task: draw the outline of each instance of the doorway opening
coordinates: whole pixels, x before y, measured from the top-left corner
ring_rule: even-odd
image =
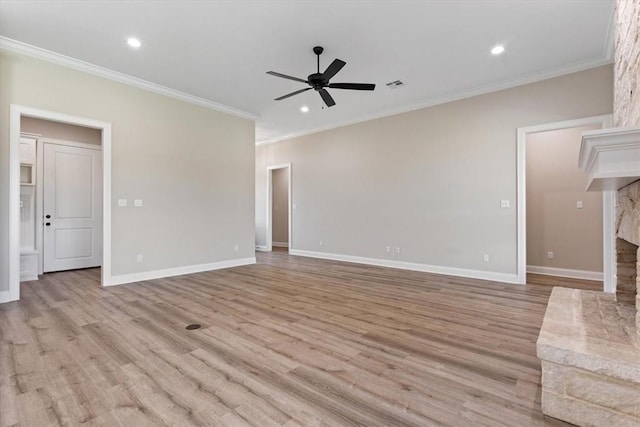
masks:
[[[576,161],[579,155],[582,132],[601,129],[600,125],[588,125],[578,127],[540,132],[528,135],[526,142],[526,185],[527,227],[526,231],[527,249],[527,273],[602,281],[603,261],[603,246],[602,193],[595,191],[585,191],[586,177]]]
[[[292,187],[291,182],[291,163],[287,164],[271,166],[267,167],[267,242],[266,240],[267,251],[277,250],[288,251],[292,251],[292,216],[291,191]]]
[[[10,186],[9,278],[9,291],[0,295],[0,303],[20,299],[20,281],[37,280],[39,275],[49,272],[82,268],[101,267],[102,286],[108,285],[110,278],[110,180],[111,127],[109,123],[11,104],[10,111],[10,146],[9,152]]]
[[[604,281],[604,291],[609,290],[613,281],[611,261],[615,251],[613,206],[616,198],[609,192],[585,192],[587,178],[578,166],[582,132],[610,127],[611,115],[606,115],[554,123],[518,129],[518,277],[521,284],[526,284],[526,273],[581,279]]]

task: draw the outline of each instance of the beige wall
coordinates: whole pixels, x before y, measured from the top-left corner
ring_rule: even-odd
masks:
[[[101,130],[55,122],[28,117],[23,117],[21,120],[21,131],[37,134],[49,138],[99,145],[101,144]]]
[[[577,164],[581,141],[581,132],[600,128],[598,127],[586,126],[575,128],[530,134],[526,141],[526,189],[527,265],[589,271],[602,272],[603,261],[602,212],[602,192],[585,192],[587,177]],[[548,259],[546,254],[550,251],[554,253],[554,259]],[[583,209],[577,208],[577,201],[582,201]]]
[[[272,209],[272,241],[279,243],[289,243],[288,230],[288,169],[277,169],[273,170],[272,181],[273,188]]]
[[[292,162],[292,201],[296,206],[292,220],[295,249],[410,262],[438,266],[516,274],[516,129],[521,127],[611,113],[612,103],[612,66],[605,66],[540,82],[292,139],[258,148],[258,161],[266,165]],[[256,214],[257,245],[265,244],[264,215]],[[262,174],[257,175],[257,203],[263,203],[265,190]],[[385,246],[401,247],[401,254],[386,253]],[[511,200],[511,208],[500,209],[500,200]],[[483,253],[490,254],[490,263],[483,262]]]
[[[9,105],[13,103],[62,113],[105,121],[112,123],[112,259],[114,275],[209,263],[254,256],[254,162],[255,148],[254,125],[252,121],[197,106],[31,58],[2,51],[0,59],[0,290],[6,290],[8,285],[8,175]],[[120,198],[144,200],[144,208],[117,208],[115,201]],[[144,263],[136,263],[136,254],[144,254]],[[234,244],[239,244],[239,251],[234,251]]]

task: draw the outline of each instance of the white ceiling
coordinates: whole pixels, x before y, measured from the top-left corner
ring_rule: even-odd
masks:
[[[14,1],[3,0],[0,4],[0,35],[139,78],[259,116],[256,127],[256,141],[267,141],[358,121],[594,66],[610,62],[613,0],[495,1],[468,0],[452,1]],[[316,70],[315,57],[311,48],[316,45],[325,46],[325,52],[321,59],[321,71],[336,57],[348,63],[331,81],[377,83],[375,92],[330,90],[338,105],[323,109],[319,95],[313,91],[278,102],[272,98],[303,88],[303,84],[266,75],[265,71],[272,70],[303,78]],[[144,43],[140,50],[131,50],[124,41],[133,34]],[[488,53],[495,44],[504,44],[506,52],[499,57]],[[389,89],[384,84],[397,79],[406,82],[405,88]],[[311,108],[305,115],[300,112],[302,104]]]

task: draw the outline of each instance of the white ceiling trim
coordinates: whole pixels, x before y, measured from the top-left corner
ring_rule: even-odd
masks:
[[[604,57],[613,61],[615,45],[615,13],[616,7],[613,7],[610,14],[609,21],[605,43],[603,51],[603,55]]]
[[[122,73],[73,58],[15,40],[5,37],[0,36],[0,49],[25,55],[69,68],[84,72],[141,89],[203,107],[237,116],[255,121],[260,117],[258,115],[244,111],[211,101],[207,99],[192,95]]]
[[[256,146],[275,143],[294,138],[319,132],[363,122],[434,106],[511,88],[552,78],[585,70],[605,65],[612,63],[612,59],[604,55],[600,58],[595,60],[586,61],[539,73],[531,74],[512,79],[495,84],[488,85],[467,91],[457,92],[446,96],[428,99],[416,104],[409,105],[396,108],[380,113],[373,114],[327,126],[315,128],[293,133],[287,135],[261,140],[256,142]]]
[[[441,97],[427,99],[419,103],[391,109],[384,112],[370,115],[329,125],[292,133],[277,137],[256,141],[256,146],[275,143],[294,138],[363,122],[430,107],[493,92],[532,83],[605,65],[612,63],[615,49],[615,8],[611,9],[607,33],[601,57],[593,60],[575,63],[555,69],[527,75],[501,82],[501,83],[488,85],[468,91],[457,92]]]

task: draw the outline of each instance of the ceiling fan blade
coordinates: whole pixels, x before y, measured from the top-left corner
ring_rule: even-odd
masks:
[[[325,89],[321,89],[319,92],[320,95],[327,106],[330,107],[335,105],[335,101],[334,100],[331,96]]]
[[[330,88],[343,89],[356,90],[360,90],[371,91],[375,89],[375,84],[355,83],[332,83],[327,86]]]
[[[344,61],[338,59],[334,59],[334,60],[327,68],[323,74],[323,78],[327,81],[329,80],[343,68],[346,64]]]
[[[310,87],[308,87],[285,95],[274,99],[277,101],[282,100],[287,98],[301,93],[313,89]]]
[[[307,81],[296,77],[290,76],[276,72],[272,71],[268,71],[267,74],[278,77],[296,81],[304,83],[308,83]]]

